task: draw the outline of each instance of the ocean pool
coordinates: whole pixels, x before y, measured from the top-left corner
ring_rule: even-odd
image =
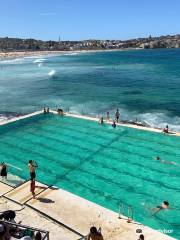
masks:
[[[41,114],[35,116],[0,126],[0,154],[1,160],[15,167],[10,167],[9,170],[11,174],[17,175],[23,179],[29,179],[29,173],[27,165],[29,159],[33,159],[37,162],[39,166],[37,170],[37,180],[41,181],[47,184],[52,184],[99,204],[103,206],[118,212],[119,203],[123,203],[125,207],[124,215],[127,215],[127,210],[128,206],[132,206],[135,220],[156,229],[162,229],[173,230],[172,236],[180,239],[180,233],[178,232],[180,225],[180,193],[179,189],[180,175],[180,138],[175,136],[168,135],[119,126],[115,130],[108,124],[100,125],[96,122],[87,120],[70,117],[63,117],[52,114]],[[152,217],[151,210],[155,206],[160,205],[163,200],[170,201],[171,210],[162,211]],[[173,162],[177,164],[165,164],[154,159],[157,155],[167,162]]]

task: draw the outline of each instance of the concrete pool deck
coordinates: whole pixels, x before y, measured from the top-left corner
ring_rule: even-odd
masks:
[[[141,130],[149,131],[153,132],[162,133],[162,129],[150,127],[143,126],[139,126],[135,124],[125,123],[117,123],[118,126],[123,126],[131,128],[133,128]],[[14,122],[20,120],[35,116],[39,114],[43,113],[43,110],[39,111],[37,111],[26,115],[15,117],[10,119],[2,120],[0,121],[0,125],[5,125],[5,124]],[[77,118],[99,122],[99,118],[95,117],[86,116],[86,115],[75,114],[67,112],[65,112],[63,116],[67,116]],[[174,132],[172,131],[168,134],[166,135],[180,136],[180,132]],[[54,114],[58,114],[57,111],[53,110],[50,109],[49,112]],[[109,121],[104,120],[104,123],[108,124],[112,124],[112,122],[111,120]]]
[[[127,223],[127,218],[123,216],[122,220],[118,218],[118,213],[112,211],[78,196],[59,188],[53,187],[49,187],[36,181],[36,186],[43,186],[44,191],[40,192],[36,189],[36,199],[29,198],[29,182],[25,182],[25,183],[4,195],[5,199],[8,195],[9,200],[13,199],[12,200],[20,204],[24,204],[36,212],[44,214],[58,221],[69,228],[77,232],[81,235],[86,236],[91,226],[101,227],[102,233],[104,237],[104,240],[122,240],[127,239],[131,240],[138,239],[139,234],[135,231],[140,228],[145,236],[145,239],[152,240],[173,240],[174,238],[170,237],[148,227],[142,225],[135,222]],[[72,233],[77,237],[73,239],[79,239],[76,234]],[[22,199],[26,199],[26,201],[22,201]],[[7,192],[10,189],[6,189]]]

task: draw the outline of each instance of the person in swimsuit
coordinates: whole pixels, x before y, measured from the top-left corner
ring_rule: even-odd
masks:
[[[7,179],[7,166],[3,161],[1,164],[0,176],[3,178]]]
[[[151,215],[154,215],[158,213],[159,211],[164,210],[169,208],[169,202],[167,201],[162,201],[164,202],[160,205],[155,207],[157,208],[154,209],[154,213]]]
[[[118,124],[120,115],[119,112],[119,111],[118,108],[115,114],[115,118]]]
[[[101,124],[105,123],[104,122],[104,121],[103,117],[100,117],[99,122]]]
[[[110,113],[108,112],[107,111],[106,116],[107,121],[110,121]]]
[[[114,128],[116,128],[116,124],[114,120],[112,126]]]
[[[87,237],[87,240],[103,240],[103,237],[100,231],[98,231],[96,227],[91,227],[90,230],[90,232]]]
[[[36,178],[35,168],[38,167],[37,163],[32,160],[29,160],[28,169],[29,167],[30,174],[30,178],[31,180]]]
[[[166,126],[163,130],[163,133],[169,133],[169,128],[167,124]]]
[[[175,162],[170,162],[162,159],[158,156],[154,159],[164,164],[168,164],[180,166]]]
[[[35,178],[31,179],[30,188],[30,192],[31,192],[34,199],[35,199],[35,179],[33,179]]]

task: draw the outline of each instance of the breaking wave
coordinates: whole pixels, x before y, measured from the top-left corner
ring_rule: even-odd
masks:
[[[40,58],[42,59],[37,59],[32,63],[42,63],[47,59]]]
[[[51,70],[48,74],[49,76],[53,76],[56,72],[55,70]]]

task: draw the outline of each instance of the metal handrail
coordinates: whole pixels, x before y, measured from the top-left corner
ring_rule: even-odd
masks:
[[[128,221],[126,222],[131,223],[129,222],[133,221],[134,216],[133,215],[133,210],[132,206],[128,206]]]
[[[6,221],[0,221],[0,223],[5,223],[5,224],[21,228],[22,229],[29,229],[34,232],[39,232],[44,235],[42,239],[43,240],[49,240],[49,231],[47,231],[36,228],[25,225],[15,223]]]
[[[123,215],[125,210],[124,207],[124,206],[123,202],[121,202],[119,203],[119,207],[118,218],[121,219],[122,218],[121,213]]]

